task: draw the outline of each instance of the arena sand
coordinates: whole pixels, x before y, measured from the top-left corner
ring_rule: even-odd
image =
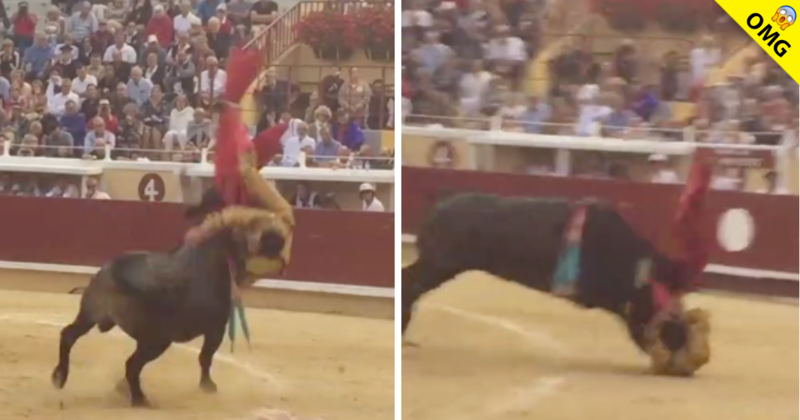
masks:
[[[73,351],[69,381],[63,390],[56,390],[50,383],[50,374],[56,363],[60,326],[70,322],[76,313],[80,296],[8,291],[0,292],[0,420],[22,419],[37,420],[233,420],[270,419],[254,414],[259,411],[287,411],[302,419],[347,420],[391,420],[394,412],[393,386],[394,382],[393,325],[392,321],[255,309],[247,310],[253,337],[252,350],[248,350],[244,340],[240,340],[233,355],[226,339],[213,367],[213,376],[219,387],[218,394],[205,394],[199,390],[198,340],[186,345],[173,345],[162,358],[147,366],[143,375],[143,387],[155,409],[131,409],[124,398],[114,390],[115,383],[123,377],[124,361],[134,349],[134,341],[119,332],[102,335],[94,330],[77,343]]]
[[[692,298],[689,304],[709,309],[712,315],[712,361],[692,379],[657,377],[647,374],[648,359],[633,346],[620,322],[601,312],[581,309],[569,303],[525,289],[479,273],[468,273],[423,298],[405,338],[414,345],[403,348],[403,417],[407,420],[612,420],[716,420],[792,420],[798,418],[798,307],[793,304],[753,301],[740,298],[700,295]]]

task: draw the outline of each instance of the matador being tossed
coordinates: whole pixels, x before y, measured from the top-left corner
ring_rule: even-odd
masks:
[[[186,215],[206,215],[203,223],[187,232],[187,241],[199,241],[225,226],[240,226],[271,218],[275,230],[281,233],[285,242],[280,258],[256,257],[249,259],[246,267],[232,268],[232,276],[246,276],[249,283],[268,274],[283,273],[290,261],[292,238],[295,221],[291,205],[282,197],[272,182],[266,180],[259,172],[261,166],[281,151],[280,139],[286,127],[278,126],[259,134],[256,139],[252,139],[242,120],[242,112],[239,103],[249,87],[256,79],[263,57],[257,51],[237,49],[231,52],[227,67],[227,78],[224,99],[219,105],[219,118],[214,162],[215,166],[215,185],[204,194],[201,204],[189,210]]]

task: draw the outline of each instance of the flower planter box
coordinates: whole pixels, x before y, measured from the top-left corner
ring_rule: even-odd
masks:
[[[334,61],[334,62],[347,60],[351,58],[354,52],[353,48],[341,47],[336,47],[329,46],[325,47],[321,47],[313,49],[314,54],[317,59],[328,61]]]
[[[388,62],[393,62],[395,55],[394,45],[387,45],[369,45],[365,46],[364,50],[366,55],[368,59],[375,61]]]

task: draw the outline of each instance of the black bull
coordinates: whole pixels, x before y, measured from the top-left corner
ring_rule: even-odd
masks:
[[[125,363],[125,379],[132,406],[148,405],[141,387],[140,375],[144,366],[164,353],[173,342],[186,342],[203,335],[204,340],[199,357],[201,371],[200,384],[203,390],[213,392],[217,388],[210,375],[212,360],[222,341],[232,304],[229,265],[231,261],[239,267],[253,251],[248,246],[244,231],[227,227],[196,245],[183,245],[169,253],[131,253],[116,258],[104,265],[93,278],[82,296],[79,312],[74,322],[62,330],[59,351],[59,362],[52,374],[53,385],[61,389],[68,380],[71,349],[79,338],[87,333],[96,325],[101,332],[106,332],[117,326],[137,342],[137,347]],[[261,236],[258,253],[270,257],[277,257],[283,247],[283,236],[266,233]]]
[[[416,244],[418,252],[417,260],[402,270],[402,328],[404,333],[410,322],[415,302],[425,294],[465,271],[479,270],[539,291],[549,292],[560,253],[564,247],[564,233],[577,207],[586,208],[586,220],[582,231],[580,269],[573,301],[585,307],[603,309],[621,317],[637,345],[643,347],[644,329],[655,312],[650,285],[636,285],[641,260],[651,260],[655,278],[671,269],[672,263],[656,251],[652,244],[638,235],[612,206],[597,202],[573,203],[563,199],[505,198],[482,194],[463,194],[439,202],[418,232]]]

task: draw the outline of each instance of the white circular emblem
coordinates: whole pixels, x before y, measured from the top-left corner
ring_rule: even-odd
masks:
[[[729,252],[739,252],[748,248],[754,239],[755,233],[755,225],[752,217],[747,210],[739,208],[740,209],[730,209],[723,213],[719,221],[717,229],[717,239],[722,248]]]

